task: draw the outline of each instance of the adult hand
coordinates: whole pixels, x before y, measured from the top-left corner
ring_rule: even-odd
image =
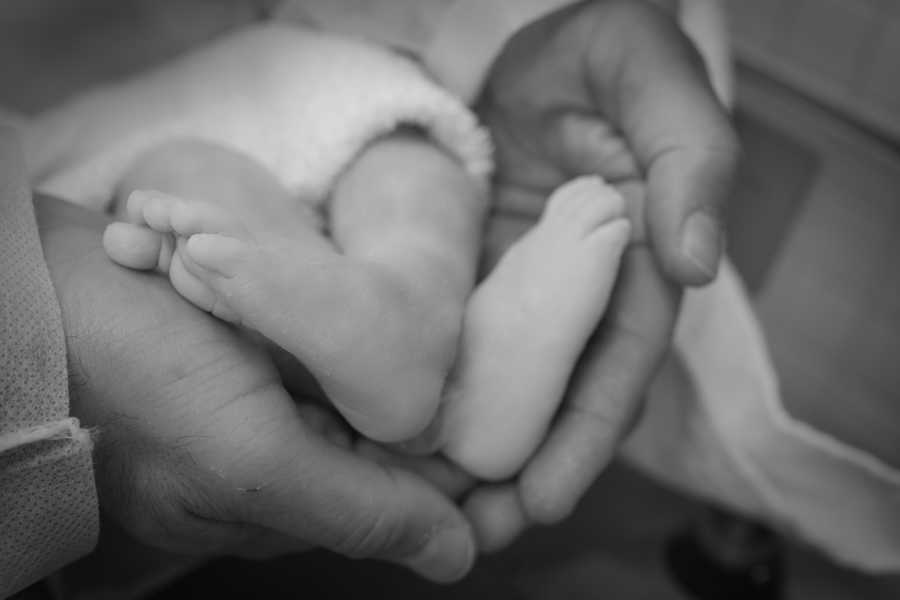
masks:
[[[490,247],[495,256],[518,235],[514,228],[502,224],[517,215],[533,220],[552,188],[577,175],[596,173],[618,186],[629,201],[636,239],[625,258],[611,307],[579,363],[567,397],[548,436],[515,483],[476,490],[466,505],[484,548],[491,549],[509,542],[529,521],[554,522],[566,516],[611,457],[638,412],[645,389],[669,345],[682,285],[706,284],[714,277],[722,251],[721,208],[727,199],[739,149],[725,110],[717,102],[698,54],[669,15],[642,0],[605,0],[579,4],[553,14],[519,32],[507,45],[494,67],[479,108],[497,143],[498,172],[497,176],[498,218]]]
[[[71,375],[71,409],[84,425],[98,428],[95,464],[101,508],[140,541],[176,552],[210,555],[223,553],[263,557],[319,545],[349,556],[382,558],[406,565],[432,580],[447,581],[460,577],[470,568],[474,555],[471,529],[456,507],[435,489],[413,474],[370,461],[329,440],[316,423],[327,425],[322,415],[296,403],[286,392],[266,353],[236,330],[195,309],[174,293],[163,278],[114,266],[99,245],[105,220],[102,216],[56,200],[40,198],[35,202],[45,254],[62,309]]]

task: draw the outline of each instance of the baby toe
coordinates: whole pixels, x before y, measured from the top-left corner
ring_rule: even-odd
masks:
[[[172,254],[172,245],[170,237],[148,228],[128,223],[117,222],[109,224],[103,234],[103,246],[108,256],[119,265],[136,270],[148,270],[157,268],[166,269]]]
[[[203,202],[196,202],[186,203],[182,202],[173,206],[171,213],[171,222],[173,230],[183,236],[190,236],[196,234],[223,234],[233,238],[244,238],[249,236],[247,230],[231,212],[219,206]]]
[[[578,178],[557,189],[549,200],[544,216],[545,222],[557,227],[574,228],[582,234],[589,233],[603,224],[623,216],[625,209],[624,201],[621,195],[598,176]]]

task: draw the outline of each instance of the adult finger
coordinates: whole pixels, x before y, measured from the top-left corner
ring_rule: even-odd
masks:
[[[718,101],[708,79],[702,59],[671,17],[646,3],[621,1],[593,4],[587,9],[600,12],[586,63],[590,91],[602,112],[621,130],[645,175],[648,188],[647,217],[651,241],[665,273],[674,280],[687,285],[707,284],[715,275],[724,247],[721,216],[729,197],[738,159],[739,145],[726,111]]]
[[[598,174],[610,183],[617,184],[627,180],[641,179],[642,174],[628,143],[610,123],[593,112],[587,111],[569,111],[561,113],[547,123],[544,133],[544,141],[548,154],[556,159],[569,176]]]
[[[249,525],[243,527],[237,543],[232,544],[231,554],[244,558],[255,560],[264,560],[311,550],[314,546],[306,542],[285,534],[262,527]]]
[[[254,524],[353,557],[379,558],[406,565],[425,577],[437,581],[451,581],[463,576],[471,567],[475,552],[473,534],[465,518],[448,499],[415,475],[396,468],[366,460],[324,439],[301,421],[291,400],[281,386],[271,385],[240,402],[228,404],[217,417],[228,423],[241,423],[221,439],[206,441],[221,446],[208,456],[230,457],[226,464],[208,466],[220,475],[220,488],[230,515],[236,521]]]
[[[361,438],[355,445],[355,452],[361,456],[397,468],[414,473],[434,486],[449,498],[456,499],[471,489],[477,481],[473,477],[454,464],[439,456],[420,456],[391,451],[384,446]]]
[[[667,349],[675,319],[679,293],[658,271],[653,258],[647,247],[635,246],[626,253],[621,276],[608,314],[579,361],[564,402],[547,438],[520,476],[520,490],[525,511],[532,520],[545,523],[556,522],[567,516],[610,459],[639,411],[644,392]]]

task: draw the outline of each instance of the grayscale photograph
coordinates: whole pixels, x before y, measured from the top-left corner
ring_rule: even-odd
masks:
[[[377,600],[900,600],[900,0],[2,0],[0,21],[0,600],[348,599]]]

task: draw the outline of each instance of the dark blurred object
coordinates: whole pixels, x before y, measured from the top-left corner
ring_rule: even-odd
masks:
[[[698,600],[781,600],[784,596],[784,560],[781,546],[774,532],[759,523],[710,507],[688,529],[673,536],[665,546],[665,560],[671,576],[682,588]]]
[[[248,598],[301,598],[319,600],[344,600],[354,598],[404,600],[427,598],[431,600],[523,600],[521,596],[512,584],[477,568],[464,581],[449,586],[430,583],[400,567],[372,561],[352,561],[324,551],[316,551],[262,562],[234,559],[218,560],[185,577],[167,589],[152,596],[147,600],[166,600],[178,598],[215,598],[219,600],[244,600]]]
[[[46,582],[40,581],[11,596],[8,600],[53,600],[54,597],[50,591]]]

